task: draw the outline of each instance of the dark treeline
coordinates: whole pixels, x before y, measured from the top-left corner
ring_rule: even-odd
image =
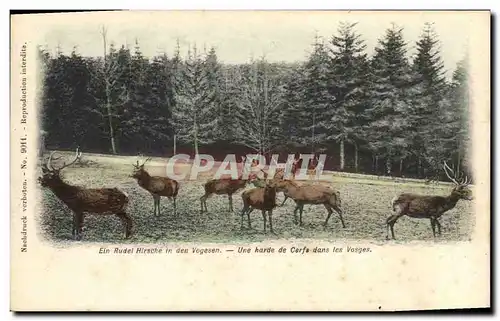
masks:
[[[110,153],[125,155],[148,155],[169,156],[174,153],[208,153],[220,160],[228,153],[261,153],[267,156],[279,152],[282,163],[289,153],[326,153],[328,157],[325,167],[334,170],[411,177],[441,177],[441,165],[444,160],[462,170],[467,166],[468,122],[467,57],[457,64],[451,80],[446,79],[437,36],[430,23],[424,26],[420,39],[414,44],[405,43],[402,28],[392,25],[379,40],[372,56],[365,54],[366,45],[355,29],[355,24],[341,23],[336,34],[329,39],[315,38],[310,54],[303,63],[271,63],[262,58],[243,64],[226,64],[218,61],[216,48],[202,49],[192,45],[185,56],[180,55],[179,44],[172,56],[161,54],[148,59],[142,54],[138,41],[132,49],[107,43],[105,29],[102,33],[103,57],[82,57],[75,48],[69,56],[59,52],[53,55],[40,48],[39,53],[44,77],[42,94],[39,101],[42,107],[42,121],[46,145],[50,149],[73,149],[78,145],[85,152]],[[416,54],[408,58],[407,51],[408,46],[416,46]]]

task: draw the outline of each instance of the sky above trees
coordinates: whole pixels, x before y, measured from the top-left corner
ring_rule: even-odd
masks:
[[[411,57],[417,52],[415,44],[421,34],[424,22],[432,22],[435,30],[440,36],[440,50],[447,78],[451,78],[455,66],[463,57],[469,33],[474,23],[470,13],[408,12],[321,12],[261,12],[257,14],[250,12],[159,12],[154,14],[146,12],[123,13],[117,12],[104,13],[57,15],[57,19],[47,15],[40,15],[39,19],[34,20],[39,31],[39,44],[54,52],[58,46],[62,52],[70,53],[76,45],[78,52],[84,56],[96,56],[102,54],[102,45],[99,32],[101,25],[107,25],[110,43],[127,44],[132,48],[137,38],[144,56],[149,57],[165,52],[172,55],[178,38],[183,56],[187,53],[188,45],[196,43],[199,48],[216,47],[219,61],[227,63],[245,63],[252,57],[256,58],[265,55],[268,61],[283,61],[288,62],[306,60],[312,49],[311,44],[316,35],[328,38],[335,32],[340,21],[357,23],[357,29],[366,45],[366,54],[372,55],[379,39],[383,37],[384,31],[394,23],[404,28],[403,35],[409,45],[407,55]]]

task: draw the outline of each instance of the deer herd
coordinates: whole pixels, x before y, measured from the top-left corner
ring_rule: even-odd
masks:
[[[343,217],[343,210],[341,204],[340,192],[329,186],[312,183],[299,183],[294,179],[296,168],[292,169],[292,177],[284,179],[284,168],[278,168],[272,178],[268,178],[268,173],[262,169],[263,179],[254,174],[243,177],[243,173],[236,179],[228,178],[210,179],[203,185],[205,193],[200,197],[201,213],[208,212],[206,201],[211,195],[228,195],[229,209],[233,213],[233,195],[252,183],[254,188],[244,190],[241,194],[243,206],[241,213],[241,228],[243,229],[245,215],[251,229],[250,214],[254,209],[260,210],[263,217],[263,229],[265,233],[268,221],[270,233],[274,233],[272,217],[273,211],[278,205],[282,207],[289,197],[295,202],[294,217],[294,224],[302,225],[303,205],[323,205],[328,213],[323,225],[326,227],[334,210],[338,213],[342,227],[346,227]],[[122,221],[125,239],[133,235],[133,220],[127,209],[129,198],[126,192],[118,188],[86,188],[70,184],[64,181],[61,175],[61,170],[77,162],[81,157],[81,152],[77,149],[75,158],[69,163],[56,168],[52,164],[55,152],[51,153],[46,164],[42,164],[42,176],[38,179],[41,186],[47,188],[73,212],[73,222],[72,235],[75,240],[81,240],[85,214],[101,216],[115,215]],[[389,239],[389,229],[394,240],[394,226],[397,220],[404,215],[413,218],[426,218],[430,220],[433,236],[436,237],[436,230],[441,235],[440,217],[455,206],[460,199],[472,200],[472,192],[468,187],[472,181],[466,177],[458,176],[444,161],[443,168],[446,175],[455,185],[448,196],[434,196],[403,193],[391,200],[390,207],[392,214],[384,221],[387,228],[386,239]],[[176,203],[180,185],[176,180],[165,177],[151,176],[143,167],[150,157],[141,164],[135,163],[130,177],[136,180],[140,187],[151,194],[154,202],[154,215],[160,215],[160,197],[172,199],[175,216],[177,212]],[[280,205],[276,201],[276,195],[281,192],[286,197]]]

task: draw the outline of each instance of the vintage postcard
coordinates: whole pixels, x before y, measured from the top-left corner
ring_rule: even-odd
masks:
[[[11,53],[11,311],[393,311],[468,308],[490,308],[490,11],[117,11],[12,15]]]

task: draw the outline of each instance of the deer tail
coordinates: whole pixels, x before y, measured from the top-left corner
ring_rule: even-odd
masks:
[[[398,202],[397,203],[398,199],[398,196],[394,196],[391,201],[390,204],[391,209],[392,207],[392,211],[395,211],[396,210],[396,206]]]
[[[122,189],[115,187],[115,191],[117,191],[117,196],[116,200],[120,203],[123,204],[121,209],[125,209],[129,202],[129,197],[127,192]]]

